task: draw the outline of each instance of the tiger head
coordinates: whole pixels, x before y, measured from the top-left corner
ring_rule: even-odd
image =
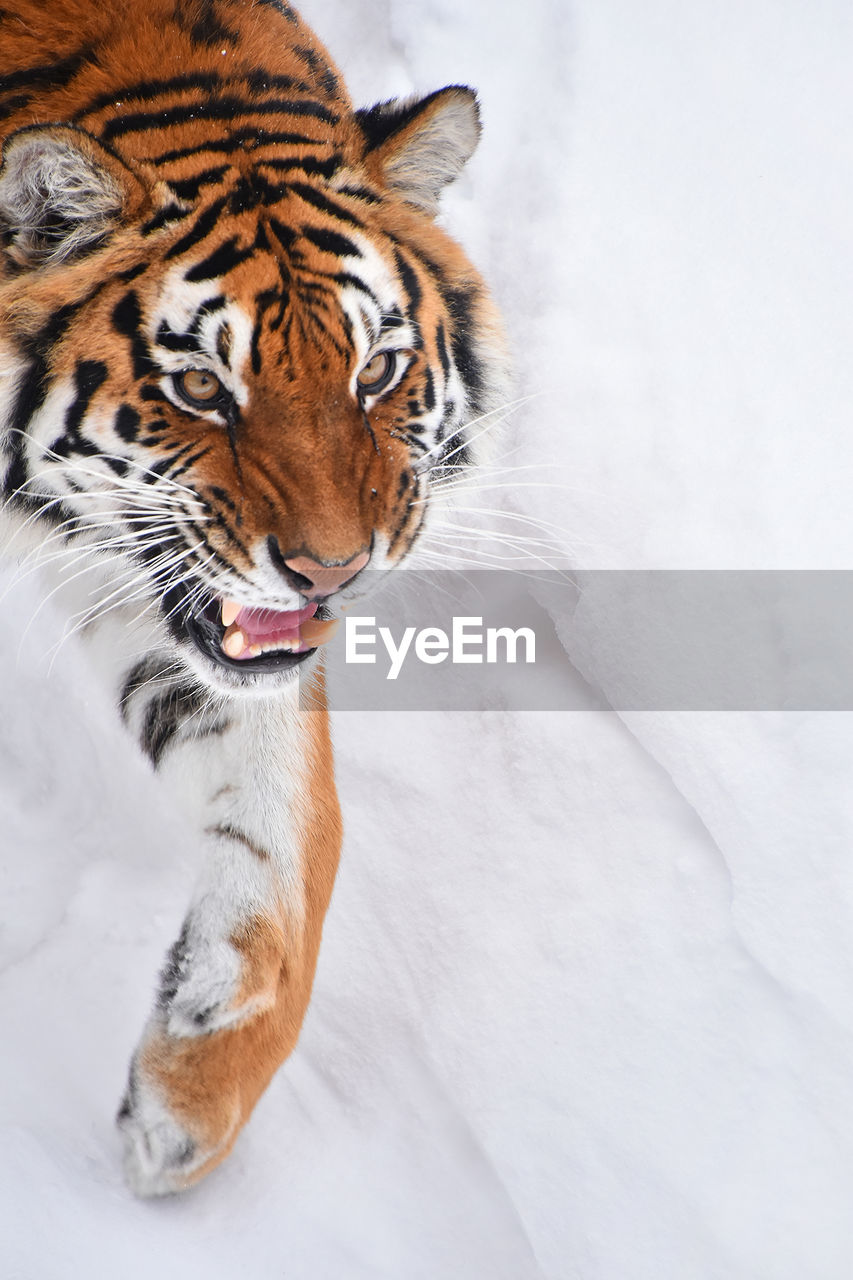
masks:
[[[473,91],[455,85],[421,99],[354,112],[324,51],[302,27],[302,78],[297,86],[292,62],[262,71],[236,59],[227,74],[204,67],[174,79],[101,90],[80,87],[75,112],[15,127],[5,139],[0,170],[0,369],[5,403],[0,409],[4,480],[8,504],[61,547],[87,548],[115,586],[106,599],[155,617],[159,636],[209,686],[230,693],[279,686],[317,650],[329,618],[360,591],[367,576],[399,565],[419,538],[440,480],[476,462],[482,421],[505,397],[506,359],[500,328],[482,281],[461,250],[435,222],[439,191],[460,172],[478,142],[478,111]]]

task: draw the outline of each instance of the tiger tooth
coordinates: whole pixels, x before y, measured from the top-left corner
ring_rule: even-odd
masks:
[[[263,651],[262,645],[254,644],[249,647],[250,654],[254,658],[260,656]]]
[[[236,601],[229,599],[223,599],[221,609],[222,625],[226,628],[230,627],[237,617],[242,607]]]
[[[300,625],[300,636],[303,643],[309,647],[316,647],[328,641],[335,633],[339,626],[339,619],[335,618],[324,620],[310,618]]]
[[[234,659],[238,658],[246,646],[245,637],[240,629],[236,628],[225,635],[222,641],[222,648],[226,655]]]

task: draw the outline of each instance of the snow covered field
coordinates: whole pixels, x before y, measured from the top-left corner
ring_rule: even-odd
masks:
[[[67,645],[48,679],[45,659],[62,623],[45,608],[19,643],[39,596],[24,584],[5,599],[0,785],[4,833],[0,880],[0,1280],[234,1280],[850,1280],[853,1258],[853,717],[845,713],[341,713],[334,724],[347,840],[303,1037],[226,1165],[187,1197],[142,1205],[123,1189],[112,1119],[162,954],[179,926],[195,867],[191,846],[77,651]],[[518,356],[521,394],[535,396],[506,425],[513,461],[568,488],[521,487],[505,501],[564,530],[564,556],[576,568],[852,568],[853,352],[853,11],[839,0],[644,0],[382,0],[303,0],[301,10],[332,48],[359,102],[463,80],[480,87],[487,133],[469,172],[446,202],[447,218],[495,286]],[[591,662],[590,640],[569,616],[556,618],[567,657],[605,698],[619,698],[619,650]]]

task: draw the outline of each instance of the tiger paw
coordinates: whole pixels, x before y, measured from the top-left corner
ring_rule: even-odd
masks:
[[[127,1089],[116,1120],[124,1141],[124,1174],[131,1191],[142,1197],[166,1195],[186,1190],[216,1166],[229,1152],[243,1122],[237,1094],[208,1095],[203,1073],[197,1073],[198,1057],[204,1039],[195,1042],[195,1052],[187,1055],[188,1041],[179,1041],[161,1033],[149,1035],[131,1065]]]

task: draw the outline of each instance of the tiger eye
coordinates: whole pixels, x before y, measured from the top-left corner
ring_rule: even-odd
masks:
[[[382,390],[391,380],[396,368],[396,355],[392,352],[379,352],[369,360],[359,373],[357,379],[358,385],[361,391],[370,394],[375,394]]]
[[[210,372],[199,369],[192,369],[179,374],[176,380],[178,389],[187,400],[197,403],[204,404],[216,400],[223,392],[222,383]]]

